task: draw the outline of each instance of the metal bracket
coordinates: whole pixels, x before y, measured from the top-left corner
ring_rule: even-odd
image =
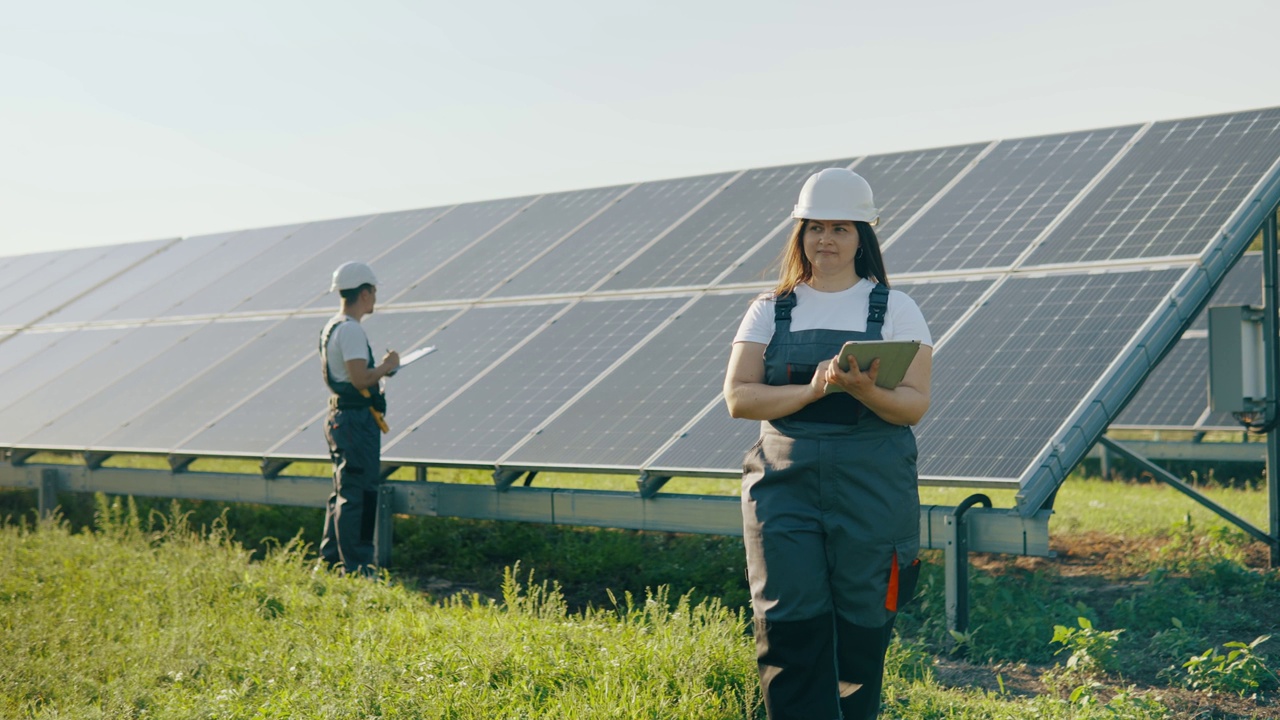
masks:
[[[652,474],[647,471],[643,471],[637,481],[636,480],[641,498],[649,499],[653,498],[659,491],[671,478],[671,476],[658,475]]]
[[[276,479],[293,461],[283,460],[264,459],[260,461],[260,469],[262,477],[266,479]]]
[[[498,491],[506,491],[519,479],[521,475],[525,475],[524,486],[530,486],[538,471],[527,471],[519,469],[496,469],[493,473],[494,484]]]
[[[172,473],[181,473],[187,471],[191,465],[197,458],[193,456],[177,455],[170,455],[166,457]]]
[[[384,481],[388,479],[391,474],[392,474],[401,467],[400,465],[385,463],[381,463],[379,479]]]
[[[12,449],[9,452],[9,460],[12,465],[18,467],[25,465],[26,461],[38,452],[34,450]]]
[[[91,470],[95,470],[101,468],[104,462],[114,455],[113,453],[103,452],[96,452],[88,451],[83,454],[83,460],[86,467]]]

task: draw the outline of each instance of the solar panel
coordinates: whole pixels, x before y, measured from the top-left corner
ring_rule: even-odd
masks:
[[[395,302],[416,302],[485,297],[493,292],[505,279],[519,271],[543,251],[551,248],[585,222],[607,209],[626,188],[612,187],[543,196],[509,222],[477,242],[463,254],[453,259],[430,279],[396,296]]]
[[[176,453],[189,455],[242,455],[261,457],[278,443],[312,421],[326,406],[327,393],[324,388],[318,352],[314,351],[300,358],[296,367],[222,416],[211,418],[208,425],[178,445]],[[409,350],[418,341],[457,311],[434,310],[405,313],[376,313],[361,320],[373,345]],[[327,318],[318,318],[311,321],[314,338],[311,345],[315,349]],[[381,360],[382,352],[376,352],[376,360]],[[406,367],[406,375],[415,370]]]
[[[249,259],[209,283],[203,288],[162,313],[161,316],[223,314],[244,302],[257,292],[278,280],[287,273],[369,221],[369,215],[310,223],[295,230],[282,239],[271,243]],[[242,242],[243,235],[233,241]],[[327,274],[320,274],[322,283]]]
[[[1208,340],[1202,336],[1184,336],[1160,362],[1145,381],[1141,390],[1112,424],[1112,428],[1138,427],[1143,428],[1195,428],[1208,409]]]
[[[1004,141],[998,144],[978,165],[943,196],[924,217],[896,237],[884,250],[887,265],[902,273],[1009,267],[1134,136],[1139,126],[1124,127]]]
[[[730,418],[722,398],[717,398],[711,408],[694,425],[674,439],[670,446],[645,469],[672,474],[687,472],[732,473],[739,469],[745,452],[759,435],[759,422]],[[925,316],[935,343],[949,332],[956,323],[993,284],[992,278],[977,278],[927,283],[894,283],[893,288],[905,292],[916,302]],[[729,352],[726,346],[724,353],[726,360]]]
[[[69,272],[55,280],[48,271],[41,271],[40,276],[48,281],[43,286],[28,290],[0,313],[0,323],[14,325],[26,325],[38,320],[98,286],[162,249],[174,240],[135,243],[92,249],[83,253],[86,259],[85,263],[68,263]],[[11,288],[27,287],[27,283],[15,283]]]
[[[499,288],[493,297],[508,297],[548,293],[580,293],[589,290],[607,278],[611,271],[649,242],[654,241],[725,184],[734,174],[720,174],[641,184],[621,198],[604,212]]]
[[[323,291],[334,266],[348,259],[369,259],[380,276],[380,312],[369,320],[378,353],[402,331],[441,349],[390,382],[392,433],[385,444],[397,462],[616,471],[676,467],[705,474],[734,474],[755,426],[727,420],[719,394],[731,335],[779,248],[800,184],[816,169],[852,163],[840,159],[693,178],[246,231],[186,240],[111,271],[100,249],[0,259],[0,405],[22,408],[45,399],[36,428],[8,416],[1,422],[29,450],[41,442],[65,448],[248,455],[284,459],[327,458],[319,423],[325,392],[314,366],[317,327],[337,300]],[[852,164],[876,189],[891,277],[923,307],[937,345],[932,409],[918,429],[925,479],[948,484],[1018,484],[1020,510],[1034,510],[1103,430],[1184,327],[1280,197],[1280,107],[1213,117],[866,157]],[[144,335],[136,326],[219,318],[111,382],[99,383],[131,356],[125,344]],[[687,310],[652,334],[627,308],[681,303],[696,297]],[[106,368],[83,396],[68,394],[77,366]],[[610,308],[622,316],[580,327],[577,316]],[[42,314],[45,332],[5,333]],[[266,322],[228,322],[228,315],[269,314]]]
[[[435,273],[448,264],[450,259],[466,252],[479,240],[516,216],[519,211],[535,200],[532,196],[467,204],[456,206],[381,256],[372,259],[372,265],[379,278],[381,299],[385,304],[417,284],[428,282]],[[332,298],[319,298],[306,306],[312,308],[331,305]]]
[[[521,347],[509,361],[490,366],[482,377],[448,404],[447,412],[437,413],[413,428],[412,432],[385,448],[384,457],[439,463],[472,464],[478,461],[494,462],[538,424],[599,375],[686,302],[688,297],[581,302]],[[508,367],[519,367],[514,373]]]
[[[20,440],[34,428],[41,427],[64,412],[66,408],[77,403],[84,397],[96,393],[148,359],[164,351],[194,330],[191,326],[160,325],[132,329],[104,348],[84,357],[82,361],[59,375],[50,377],[42,384],[31,387],[30,392],[0,395],[0,436],[10,443]]]
[[[272,381],[302,356],[315,340],[315,318],[294,318],[280,321],[264,329],[258,337],[240,348],[221,350],[221,360],[177,388],[123,426],[94,443],[100,449],[115,451],[170,452],[181,441],[241,400]]]
[[[387,438],[387,446],[418,420],[459,390],[564,307],[563,302],[551,304],[482,306],[472,308],[426,339],[424,344],[437,346],[438,350],[387,381],[389,411],[387,418],[393,432]],[[269,452],[270,456],[291,459],[328,459],[327,446],[323,436],[321,414],[306,427]],[[319,403],[323,403],[327,393],[318,380],[311,395]],[[381,342],[375,334],[371,339],[376,343]]]
[[[292,265],[286,273],[233,308],[233,312],[259,312],[271,310],[290,310],[306,305],[329,292],[331,273],[343,263],[350,261],[370,262],[405,240],[449,208],[430,208],[378,215],[356,228],[310,258]]]
[[[1229,217],[1280,156],[1280,108],[1156,123],[1032,255],[1025,264],[1074,263],[1199,254],[1222,230]]]
[[[61,414],[42,427],[33,424],[19,442],[20,446],[78,449],[88,448],[104,436],[117,429],[222,358],[223,354],[211,352],[211,348],[221,349],[221,353],[232,351],[262,332],[276,321],[210,322],[188,326],[190,334],[169,349],[154,356],[139,357],[136,367],[115,377],[112,383],[96,393],[87,393],[77,402],[64,405]]]
[[[851,161],[847,159],[747,171],[672,231],[619,269],[600,289],[604,291],[649,288],[706,285],[726,271],[752,248],[777,232],[790,215],[798,189],[809,175],[825,167],[847,167]]]
[[[980,144],[869,156],[856,163],[854,169],[871,183],[880,215],[877,234],[882,241],[889,239],[927,203],[971,163],[988,144]],[[778,276],[778,262],[790,229],[789,225],[751,255],[724,280],[724,284],[769,281]],[[792,195],[798,195],[799,184],[791,189]]]
[[[720,393],[731,339],[754,293],[727,295],[707,295],[700,298],[635,353],[499,463],[505,466],[526,468],[581,467],[606,468],[638,468]]]
[[[234,232],[184,239],[174,242],[130,268],[111,281],[103,283],[40,321],[39,325],[87,322],[95,319],[129,299],[140,295],[175,272],[203,258],[221,246]]]
[[[983,478],[1015,483],[1053,438],[1068,414],[1100,382],[1106,370],[1189,270],[1179,268],[1162,270],[1010,277],[938,352],[934,364],[930,410],[918,428],[920,475],[935,478]]]
[[[65,372],[127,334],[131,330],[122,328],[99,328],[47,334],[53,336],[51,343],[42,338],[30,343],[22,343],[26,350],[43,345],[37,352],[11,363],[0,375],[0,397],[17,399],[38,387],[57,378],[64,382],[75,382],[76,378],[58,378]],[[18,431],[7,437],[0,437],[0,443],[11,443],[19,439]],[[21,335],[4,342],[0,347],[6,347],[20,341]]]
[[[682,433],[644,469],[654,473],[672,475],[705,472],[732,474],[740,471],[747,451],[760,435],[760,422],[731,418],[721,398],[717,398],[713,407],[686,431]]]
[[[287,225],[278,227],[240,231],[236,233],[211,236],[222,240],[215,249],[201,256],[198,261],[183,266],[149,287],[145,293],[139,293],[99,316],[96,320],[136,321],[154,318],[197,292],[297,229],[301,225]]]
[[[1211,413],[1208,408],[1208,348],[1206,311],[1200,312],[1188,330],[1149,376],[1131,402],[1111,426],[1115,428],[1178,429],[1239,429],[1239,424],[1227,413]],[[1205,307],[1223,305],[1259,305],[1261,301],[1262,267],[1262,253],[1248,253],[1230,270]]]

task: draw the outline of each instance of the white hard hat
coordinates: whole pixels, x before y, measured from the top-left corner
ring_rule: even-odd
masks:
[[[802,219],[836,221],[840,220],[868,222],[874,225],[878,220],[878,212],[874,204],[872,191],[866,180],[852,171],[844,168],[826,168],[812,175],[806,180],[792,214],[793,218]]]
[[[333,279],[330,291],[342,291],[357,288],[364,284],[377,285],[377,280],[370,266],[361,262],[347,262],[338,267],[333,274]]]

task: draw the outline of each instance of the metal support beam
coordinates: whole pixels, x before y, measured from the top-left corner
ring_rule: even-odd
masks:
[[[397,470],[402,466],[386,463],[382,463],[380,470],[380,480],[385,481]]]
[[[967,632],[969,622],[968,573],[969,533],[965,517],[966,512],[976,504],[981,504],[988,509],[992,507],[990,498],[983,494],[976,494],[968,497],[957,506],[952,514],[946,518],[947,536],[944,551],[944,562],[946,582],[945,595],[945,602],[947,625],[949,629],[956,633],[962,634]]]
[[[186,472],[192,464],[197,458],[193,456],[177,455],[168,455],[167,460],[172,472],[177,473]]]
[[[293,462],[286,460],[263,459],[260,463],[260,470],[263,478],[268,479],[275,479]]]
[[[384,483],[377,488],[376,497],[376,512],[374,534],[374,561],[377,567],[384,568],[389,567],[391,557],[393,521],[393,510],[395,502],[395,487],[388,483]]]
[[[1263,225],[1263,325],[1266,401],[1267,453],[1267,472],[1271,546],[1270,563],[1272,568],[1280,567],[1280,480],[1276,477],[1280,470],[1280,435],[1275,427],[1278,416],[1277,401],[1280,392],[1280,331],[1277,320],[1280,309],[1280,296],[1277,292],[1277,284],[1280,280],[1280,253],[1277,242],[1277,212],[1280,208],[1274,208],[1268,215]]]
[[[9,462],[13,465],[19,467],[24,466],[27,460],[37,453],[35,450],[11,449],[8,456]]]
[[[98,469],[114,454],[105,452],[86,452],[82,455],[85,466],[91,469]]]
[[[58,505],[57,497],[59,474],[56,469],[43,469],[40,476],[37,503],[39,517],[44,520],[50,517]]]
[[[1268,544],[1274,549],[1277,538],[1271,537],[1245,520],[1214,502],[1164,469],[1121,444],[1103,435],[1098,442],[1105,444],[1111,450],[1151,472],[1154,476],[1240,528],[1257,539]]]
[[[640,496],[643,498],[653,498],[659,491],[671,478],[671,476],[663,475],[657,475],[644,471],[637,480]]]
[[[428,470],[427,466],[417,466],[415,469],[415,481],[420,482],[426,482],[428,478]]]
[[[503,469],[499,468],[494,471],[492,475],[494,480],[495,486],[500,492],[509,489],[522,475],[526,476],[524,484],[527,488],[531,484],[534,477],[536,477],[537,471],[527,471],[519,469]]]

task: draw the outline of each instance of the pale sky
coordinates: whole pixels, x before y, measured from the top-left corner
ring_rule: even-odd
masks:
[[[62,1],[0,0],[0,255],[154,239],[504,197],[1217,113],[1280,105],[1280,3],[1273,0],[1162,1],[908,0],[893,2],[648,1],[420,2],[373,0]]]

